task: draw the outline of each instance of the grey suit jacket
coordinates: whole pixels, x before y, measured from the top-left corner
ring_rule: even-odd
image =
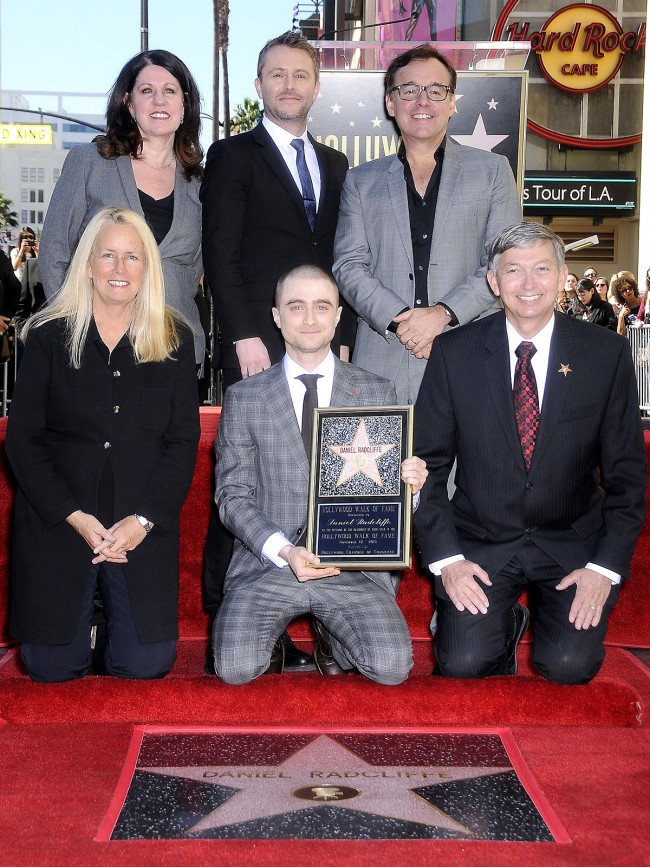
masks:
[[[360,317],[354,353],[354,363],[395,381],[399,402],[415,401],[426,363],[425,359],[417,359],[404,349],[396,336],[386,330],[393,317],[406,307],[414,307],[414,268],[406,183],[403,164],[396,155],[367,163],[349,171],[343,189],[335,246],[334,274],[341,292]],[[461,145],[448,138],[440,181],[431,248],[428,282],[429,305],[442,301],[452,309],[462,325],[499,305],[486,282],[487,246],[505,228],[522,220],[522,209],[512,172],[505,157]]]
[[[39,257],[41,273],[46,297],[51,297],[61,286],[80,237],[91,218],[105,206],[127,207],[143,216],[129,155],[110,160],[100,157],[95,144],[85,144],[74,148],[68,154],[48,208],[43,229]],[[205,338],[194,299],[202,272],[201,241],[201,208],[199,200],[200,181],[194,178],[188,183],[177,166],[174,193],[174,209],[172,226],[159,247],[162,262],[167,303],[184,316],[192,327],[197,364],[204,362]]]
[[[226,577],[226,589],[236,584],[248,584],[279,568],[264,558],[262,552],[263,545],[272,534],[281,532],[294,543],[300,538],[306,526],[310,467],[298,425],[282,363],[278,363],[267,370],[229,387],[226,393],[216,441],[216,499],[223,524],[236,536],[233,556]],[[395,404],[395,391],[391,382],[336,359],[331,406],[384,406]],[[395,591],[388,572],[366,572],[370,579],[394,595]]]

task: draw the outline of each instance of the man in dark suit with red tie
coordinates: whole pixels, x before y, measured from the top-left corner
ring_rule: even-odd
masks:
[[[516,673],[516,646],[528,623],[528,611],[516,601],[526,587],[532,600],[533,664],[550,681],[569,684],[587,683],[602,665],[608,617],[618,597],[620,582],[629,575],[631,557],[644,520],[647,465],[640,423],[634,370],[628,341],[602,328],[596,336],[586,323],[553,312],[554,300],[566,277],[563,241],[543,225],[523,222],[501,232],[492,245],[487,279],[506,310],[436,338],[417,401],[415,452],[427,462],[429,474],[414,521],[422,558],[434,575],[437,609],[436,655],[440,674],[466,678]],[[456,458],[456,492],[448,501],[447,476]]]
[[[272,316],[277,279],[299,265],[314,264],[330,274],[341,190],[348,165],[346,156],[315,141],[306,131],[309,111],[319,92],[318,54],[300,33],[288,32],[266,43],[259,56],[255,87],[264,104],[264,119],[252,131],[215,142],[208,151],[205,174],[200,196],[203,207],[203,264],[213,299],[219,335],[219,362],[224,390],[232,384],[267,369],[284,356],[284,342]],[[221,602],[224,578],[232,550],[232,537],[220,526],[214,509],[205,554],[204,599],[208,612],[215,613]],[[343,319],[333,347],[347,361],[350,347],[353,341],[355,318],[345,304]],[[306,668],[312,659],[291,647],[286,639],[286,668]]]

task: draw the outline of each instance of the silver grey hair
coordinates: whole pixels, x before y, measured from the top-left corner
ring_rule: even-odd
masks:
[[[511,248],[529,248],[540,242],[551,242],[554,258],[559,268],[563,267],[565,263],[565,246],[563,240],[545,225],[533,222],[522,222],[509,227],[501,232],[492,243],[489,255],[488,270],[497,271],[499,256]]]

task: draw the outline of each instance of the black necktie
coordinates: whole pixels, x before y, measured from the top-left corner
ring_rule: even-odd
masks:
[[[536,352],[536,348],[532,342],[524,341],[515,350],[518,360],[516,364],[513,385],[513,398],[517,425],[525,466],[529,470],[534,450],[540,414],[536,379],[531,362],[532,357]]]
[[[317,381],[322,376],[315,374],[303,374],[295,378],[305,385],[306,390],[303,403],[301,434],[308,458],[311,453],[311,444],[313,424],[313,410],[318,407]]]
[[[316,222],[316,202],[314,190],[311,177],[307,165],[304,150],[304,140],[297,138],[292,140],[291,145],[297,152],[296,164],[302,190],[303,203],[310,226],[313,232]]]

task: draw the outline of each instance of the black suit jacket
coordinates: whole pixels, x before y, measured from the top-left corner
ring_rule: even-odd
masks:
[[[423,561],[428,564],[458,553],[483,566],[491,575],[499,571],[528,539],[536,544],[568,572],[591,561],[626,577],[644,517],[647,468],[631,354],[628,342],[611,331],[556,313],[536,447],[529,472],[525,470],[514,416],[510,368],[504,313],[498,313],[436,338],[416,405],[416,453],[426,461],[430,471],[414,521]],[[447,476],[457,456],[456,491],[450,504],[447,493]]]
[[[21,286],[19,281],[13,269],[10,259],[4,252],[0,250],[0,315],[11,318],[15,313],[19,298]]]
[[[213,298],[220,333],[221,367],[239,367],[232,341],[259,336],[267,348],[272,362],[278,362],[284,353],[283,341],[271,315],[276,284],[280,276],[300,264],[314,264],[331,273],[333,248],[341,191],[348,164],[344,155],[311,139],[317,154],[321,177],[321,193],[315,230],[311,231],[300,193],[281,155],[261,122],[253,131],[216,142],[209,149],[200,197],[203,205],[203,252],[205,272]],[[342,343],[351,346],[350,317],[346,315]]]

